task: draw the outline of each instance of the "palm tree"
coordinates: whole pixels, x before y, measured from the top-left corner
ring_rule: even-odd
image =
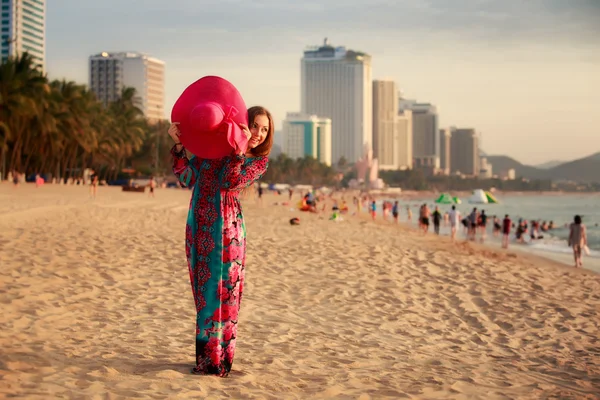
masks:
[[[35,133],[28,131],[29,122],[40,113],[39,105],[48,89],[47,80],[35,64],[32,58],[27,52],[15,58],[10,58],[0,66],[0,120],[10,127],[11,134],[10,139],[4,133],[4,138],[11,148],[12,152],[10,159],[10,169],[21,168],[24,143],[31,140],[30,135]]]
[[[114,120],[114,135],[113,140],[117,140],[118,146],[113,148],[117,152],[112,155],[116,157],[118,170],[115,170],[114,175],[115,179],[119,169],[123,168],[128,159],[132,157],[142,146],[146,135],[147,124],[143,116],[143,112],[134,104],[135,100],[135,89],[131,88],[124,88],[119,99],[109,106],[109,112]]]

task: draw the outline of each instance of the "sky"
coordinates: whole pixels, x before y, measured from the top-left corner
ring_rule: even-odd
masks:
[[[365,52],[372,56],[373,79],[394,79],[406,98],[436,104],[439,114],[440,126],[473,127],[481,134],[481,148],[485,153],[509,155],[526,164],[537,164],[552,160],[570,160],[600,152],[600,0],[234,0],[53,0],[47,2],[46,52],[48,77],[88,84],[88,56],[105,51],[139,51],[166,61],[166,108],[169,112],[181,92],[191,83],[205,75],[219,75],[236,84],[248,105],[263,105],[273,113],[277,129],[288,112],[300,111],[300,61],[306,46],[321,45],[326,36],[332,45]]]

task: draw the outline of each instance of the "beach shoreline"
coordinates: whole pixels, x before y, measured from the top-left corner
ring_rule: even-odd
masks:
[[[238,345],[231,375],[225,379],[189,375],[194,362],[194,308],[184,250],[184,230],[190,195],[188,190],[158,189],[155,198],[110,187],[99,187],[97,200],[89,199],[88,187],[22,185],[18,188],[0,184],[0,301],[4,309],[0,316],[0,397],[47,398],[283,398],[408,398],[481,399],[596,398],[600,393],[600,361],[597,352],[600,329],[600,276],[527,254],[494,250],[476,243],[458,243],[433,235],[419,235],[410,227],[352,217],[330,222],[328,212],[312,215],[281,204],[282,196],[266,195],[260,204],[249,193],[243,201],[248,237],[246,284],[240,317]],[[298,217],[301,225],[289,225],[291,217]]]

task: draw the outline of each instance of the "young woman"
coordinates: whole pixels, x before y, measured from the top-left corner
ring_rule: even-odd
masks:
[[[191,373],[225,376],[230,372],[236,344],[238,315],[243,291],[245,268],[246,232],[239,197],[240,192],[260,178],[267,168],[267,158],[273,143],[274,128],[272,116],[264,107],[252,107],[247,111],[250,128],[240,125],[248,139],[248,149],[245,154],[237,148],[230,157],[215,159],[201,159],[193,156],[189,161],[179,138],[180,133],[177,124],[170,125],[169,132],[176,144],[171,151],[173,158],[173,170],[183,187],[194,187],[187,221],[185,246],[193,295],[197,311],[196,326],[196,364]]]

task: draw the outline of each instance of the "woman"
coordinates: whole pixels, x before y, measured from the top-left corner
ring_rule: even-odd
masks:
[[[218,159],[201,159],[193,156],[189,161],[179,138],[180,131],[176,123],[171,126],[168,132],[176,143],[171,152],[173,156],[173,170],[183,187],[194,187],[186,227],[186,254],[197,313],[196,326],[196,364],[191,373],[225,376],[231,371],[236,342],[238,313],[243,292],[245,265],[245,227],[239,199],[240,191],[259,179],[267,168],[267,157],[272,147],[274,131],[273,120],[270,113],[262,107],[253,107],[248,110],[249,127],[239,124],[248,138],[248,149],[245,154],[238,149],[231,156]]]
[[[575,267],[582,267],[582,252],[585,246],[587,246],[587,240],[586,227],[582,224],[582,220],[581,216],[577,215],[574,218],[574,222],[570,226],[570,230],[568,242],[568,245],[573,248],[573,252],[575,261]]]

